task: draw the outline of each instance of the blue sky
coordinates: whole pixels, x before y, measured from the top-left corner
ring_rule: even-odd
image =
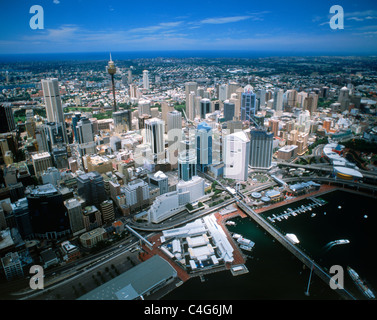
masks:
[[[153,1],[147,0],[138,1],[92,0],[0,0],[1,5],[0,14],[0,54],[25,53],[97,52],[106,51],[201,50],[239,50],[299,53],[306,52],[318,52],[332,54],[351,54],[356,53],[377,54],[377,1],[344,1],[332,0],[302,1],[220,0],[216,1],[200,0]],[[344,30],[332,30],[329,25],[331,15],[329,11],[332,5],[341,5],[344,10]],[[42,6],[44,11],[44,30],[31,30],[29,23],[33,14],[29,13],[30,7],[35,4]]]

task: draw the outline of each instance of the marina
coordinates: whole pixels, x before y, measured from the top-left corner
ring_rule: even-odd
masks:
[[[283,212],[284,213],[278,215],[274,214],[272,216],[268,216],[267,218],[270,222],[275,223],[277,219],[277,221],[282,221],[283,219],[287,219],[290,217],[294,217],[302,213],[304,213],[308,211],[312,211],[315,208],[322,206],[327,203],[324,200],[313,197],[311,197],[307,198],[313,202],[307,205],[302,205],[294,209],[290,208],[289,208]],[[317,215],[314,213],[312,213],[311,217],[315,217]]]

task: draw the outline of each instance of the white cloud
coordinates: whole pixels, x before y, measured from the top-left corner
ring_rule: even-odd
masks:
[[[208,18],[200,21],[201,24],[222,24],[236,22],[249,19],[253,17],[250,16],[235,16],[231,17],[215,18]]]
[[[60,4],[60,1],[58,0],[53,0],[53,3],[56,4]]]

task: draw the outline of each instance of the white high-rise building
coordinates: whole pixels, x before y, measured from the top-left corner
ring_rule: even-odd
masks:
[[[190,92],[188,97],[187,104],[187,115],[188,119],[193,121],[195,119],[196,113],[196,106],[195,99],[196,95],[195,92]]]
[[[250,153],[250,141],[248,137],[244,131],[240,131],[225,136],[223,144],[223,158],[225,166],[224,169],[224,178],[233,179],[240,181],[246,181],[248,176],[248,168]]]
[[[227,84],[223,84],[219,86],[219,100],[223,101],[228,99],[228,86]]]
[[[143,88],[147,90],[151,89],[150,88],[149,79],[149,72],[148,70],[144,70],[143,73]]]
[[[173,168],[178,168],[178,159],[179,145],[182,138],[182,113],[176,110],[167,113],[167,124],[168,144],[169,152],[168,154],[169,158],[169,162]]]
[[[273,104],[273,109],[278,113],[282,113],[283,109],[283,100],[284,92],[282,89],[278,89],[274,91]]]
[[[145,129],[146,143],[150,145],[153,155],[154,153],[155,162],[160,163],[164,158],[165,149],[164,132],[164,127],[165,125],[163,120],[155,118],[145,120]]]

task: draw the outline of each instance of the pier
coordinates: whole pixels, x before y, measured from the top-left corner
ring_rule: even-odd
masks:
[[[237,203],[240,209],[246,214],[250,217],[268,232],[303,263],[311,270],[313,267],[313,272],[329,285],[334,281],[330,275],[319,265],[308,256],[301,249],[296,246],[282,234],[265,220],[264,218],[260,216],[253,210],[242,201],[238,199]],[[354,296],[344,288],[342,289],[336,289],[336,292],[343,298],[347,300],[356,300]]]
[[[287,219],[292,216],[296,216],[301,213],[303,213],[307,211],[311,211],[314,208],[324,205],[325,203],[324,201],[313,197],[309,197],[308,199],[312,201],[312,203],[307,205],[303,205],[297,208],[293,209],[289,208],[279,215],[275,215],[267,217],[270,222],[275,223],[276,220],[280,221],[284,219]]]

